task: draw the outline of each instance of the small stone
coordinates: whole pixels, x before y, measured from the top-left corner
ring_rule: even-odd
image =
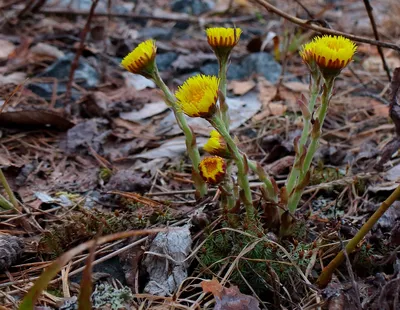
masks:
[[[278,80],[282,71],[281,65],[275,61],[274,57],[268,53],[262,52],[258,53],[253,53],[245,57],[240,65],[246,70],[248,77],[252,74],[257,73],[263,76],[272,83],[276,83]]]
[[[161,71],[167,70],[172,67],[171,66],[172,62],[174,62],[178,57],[177,53],[173,52],[169,52],[165,53],[157,55],[156,60],[157,65],[160,72]]]
[[[171,10],[174,12],[184,13],[197,16],[209,11],[213,8],[213,4],[211,1],[201,0],[173,0],[171,6]]]
[[[232,63],[228,68],[227,76],[228,80],[239,80],[247,78],[249,74],[248,73],[246,69],[242,66],[234,63]],[[201,73],[208,75],[218,75],[218,64],[216,63],[208,63],[206,64],[200,68]]]
[[[170,28],[150,27],[145,27],[139,34],[138,39],[146,39],[165,40],[171,40],[172,36],[172,29]]]

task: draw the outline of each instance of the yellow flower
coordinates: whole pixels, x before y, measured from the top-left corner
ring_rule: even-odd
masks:
[[[121,64],[124,68],[132,73],[141,74],[147,77],[151,75],[154,70],[155,66],[154,62],[156,55],[156,49],[155,41],[150,39],[141,43],[131,52],[122,60]]]
[[[203,149],[210,154],[220,156],[224,158],[229,158],[230,154],[225,141],[221,135],[216,130],[212,130],[210,133],[210,137],[206,143],[204,145]]]
[[[232,28],[215,27],[206,29],[207,40],[209,44],[213,49],[217,57],[226,61],[233,47],[237,45],[239,41],[242,30],[239,28]]]
[[[324,77],[337,76],[343,68],[347,66],[352,59],[356,51],[357,47],[354,42],[342,36],[334,36],[327,35],[316,38],[310,42],[301,47],[300,54],[304,62],[310,66],[312,66],[313,62],[318,65]]]
[[[224,159],[220,157],[216,156],[211,156],[213,157],[207,157],[202,160],[199,165],[199,168],[200,174],[204,180],[208,183],[213,184],[217,184],[221,182],[225,176],[226,170],[226,164]]]
[[[216,27],[212,27],[214,28],[210,28],[206,29],[206,33],[208,42],[210,46],[214,48],[217,47],[234,47],[239,41],[242,30],[239,28],[230,28]]]
[[[215,113],[218,96],[219,79],[215,76],[197,75],[187,79],[183,85],[179,87],[175,94],[178,106],[180,107],[185,114],[191,117],[202,117],[207,118],[212,116]]]

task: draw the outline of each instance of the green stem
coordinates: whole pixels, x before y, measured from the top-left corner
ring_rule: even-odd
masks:
[[[286,188],[289,195],[290,195],[293,189],[297,182],[296,182],[300,174],[300,170],[297,164],[300,159],[303,153],[303,149],[308,139],[311,122],[310,118],[308,118],[303,114],[303,122],[304,126],[298,145],[298,153],[296,154],[294,164],[288,178]],[[310,83],[311,83],[310,96],[308,107],[309,113],[313,113],[320,86],[319,83],[319,79],[318,75],[313,77],[312,75]]]
[[[3,186],[8,196],[11,203],[16,210],[19,210],[19,205],[17,200],[6,179],[4,174],[3,173],[2,169],[0,169],[0,182]]]
[[[5,210],[9,210],[14,208],[14,207],[5,197],[0,194],[0,208],[4,209]]]
[[[325,81],[324,90],[321,99],[321,105],[319,110],[318,115],[319,128],[317,128],[318,132],[311,134],[311,142],[309,146],[303,163],[302,164],[299,177],[298,178],[298,184],[302,183],[307,174],[307,171],[309,171],[314,155],[318,148],[321,132],[326,115],[329,104],[330,97],[333,89],[334,80],[333,78]],[[296,191],[290,196],[288,204],[288,208],[291,213],[295,211],[301,198],[304,188]]]
[[[394,202],[400,198],[400,184],[394,191],[380,206],[375,212],[361,228],[353,238],[349,242],[345,247],[345,251],[349,254],[354,251],[359,243],[367,234]],[[333,273],[339,265],[343,262],[345,258],[344,252],[342,249],[336,256],[323,270],[319,277],[317,281],[318,285],[322,288],[327,286],[331,278]]]
[[[229,114],[228,112],[229,108],[226,102],[227,94],[227,75],[228,63],[228,59],[222,58],[223,59],[219,59],[219,75],[220,81],[219,85],[220,97],[220,106],[221,116],[226,128],[229,132],[230,121]]]
[[[189,157],[191,159],[192,163],[193,170],[196,175],[194,180],[196,188],[201,198],[207,194],[207,186],[200,176],[199,167],[200,159],[201,161],[200,154],[198,148],[196,144],[196,139],[191,129],[187,123],[186,119],[184,115],[180,110],[177,105],[175,96],[171,92],[167,86],[161,78],[157,69],[152,78],[155,83],[163,92],[166,98],[167,103],[169,104],[174,114],[178,124],[185,136],[186,141],[186,145]]]
[[[255,211],[254,207],[252,203],[252,197],[247,174],[245,163],[243,156],[236,145],[225,126],[225,124],[217,114],[212,117],[209,121],[213,126],[220,134],[224,138],[232,153],[233,157],[238,169],[238,181],[240,186],[244,193],[244,197],[243,202],[245,206],[246,210],[246,215],[249,223],[255,223]]]
[[[248,160],[248,165],[251,170],[258,175],[259,179],[264,183],[264,186],[267,192],[269,197],[272,201],[277,202],[278,198],[273,185],[270,179],[263,169],[262,168],[263,167],[259,167],[257,162],[250,160]],[[262,169],[262,171],[258,170]]]

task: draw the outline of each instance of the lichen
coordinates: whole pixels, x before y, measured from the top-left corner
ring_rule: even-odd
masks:
[[[129,309],[132,299],[133,301],[133,296],[131,291],[128,287],[124,287],[120,289],[115,288],[108,284],[103,283],[96,286],[94,291],[91,297],[94,309],[103,309],[103,307],[107,305],[110,309],[114,310],[123,309]]]

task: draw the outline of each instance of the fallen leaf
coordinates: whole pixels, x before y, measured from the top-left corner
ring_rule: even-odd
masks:
[[[260,121],[265,118],[271,116],[280,116],[284,114],[287,110],[287,106],[284,105],[280,103],[277,103],[271,102],[263,108],[263,111],[253,117],[253,120],[256,121]]]
[[[169,140],[163,144],[159,147],[136,155],[132,158],[139,158],[152,159],[165,158],[175,159],[179,157],[186,152],[185,138],[182,136]],[[206,143],[207,139],[203,138],[198,138],[196,139],[198,146],[202,146]]]
[[[14,52],[15,48],[15,45],[9,41],[0,39],[0,60],[5,60],[8,58],[10,54]]]
[[[231,81],[228,86],[228,89],[232,91],[236,95],[243,95],[247,93],[251,90],[256,86],[256,83],[254,81],[250,80],[248,81]]]
[[[132,87],[138,91],[148,88],[155,88],[156,85],[153,81],[142,76],[137,74],[133,74],[129,72],[125,72],[121,75],[123,75],[125,82],[126,86],[128,87]]]
[[[202,292],[214,294],[212,295],[217,296],[220,298],[221,298],[223,287],[218,281],[215,277],[212,280],[208,281],[203,281],[201,282],[201,286],[203,290],[204,291]]]
[[[26,79],[26,73],[22,72],[15,72],[5,76],[4,75],[0,75],[0,86],[5,86],[3,85],[11,84],[18,85],[23,83]]]
[[[295,92],[308,92],[309,90],[309,84],[305,84],[300,82],[294,81],[290,82],[283,83],[283,84],[286,88]]]
[[[208,292],[212,293],[215,298],[216,302],[214,310],[260,310],[259,306],[259,302],[253,296],[242,294],[239,290],[237,286],[232,286],[228,288],[223,287],[218,281],[215,277],[212,281],[203,281],[201,284],[204,292]]]
[[[54,46],[44,43],[38,43],[30,49],[31,52],[36,55],[41,56],[45,56],[55,58],[60,58],[65,56],[64,52],[60,51],[59,49]]]
[[[57,129],[63,131],[72,128],[74,124],[62,116],[56,113],[47,111],[37,110],[31,111],[24,111],[4,112],[0,113],[0,122],[1,126],[6,127],[19,127],[23,126],[30,127],[41,127],[52,128]]]
[[[163,112],[168,109],[168,107],[163,100],[162,102],[157,102],[145,104],[143,108],[140,110],[136,111],[126,112],[120,113],[120,118],[130,121],[140,121],[150,117],[154,116]]]

